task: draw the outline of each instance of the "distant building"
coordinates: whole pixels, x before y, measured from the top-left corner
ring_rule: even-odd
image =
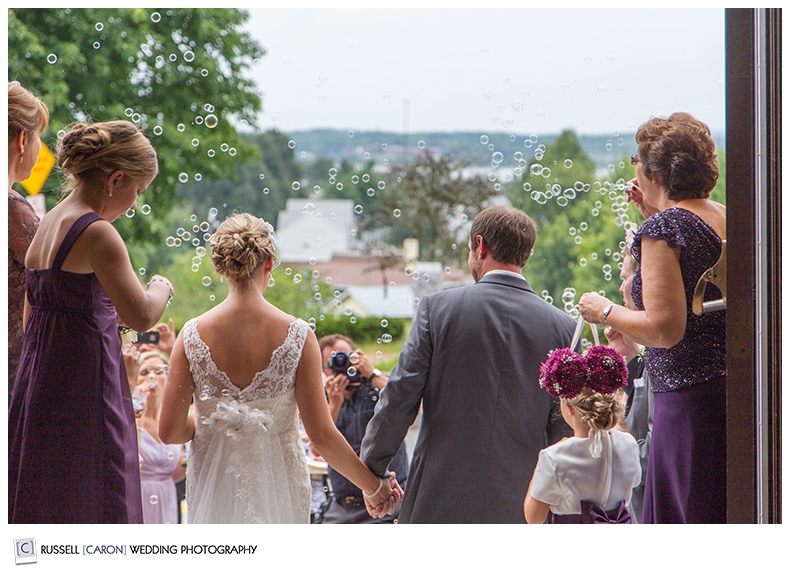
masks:
[[[335,253],[348,253],[359,246],[356,240],[356,226],[352,200],[315,200],[296,198],[289,198],[286,203],[286,209],[278,214],[276,231],[281,248],[281,258],[284,263],[300,263],[329,262]]]
[[[282,263],[286,266],[304,266],[320,272],[320,277],[331,280],[331,284],[342,292],[334,311],[336,315],[344,314],[396,318],[413,318],[417,302],[426,294],[471,281],[465,270],[443,269],[439,262],[421,262],[416,260],[419,249],[415,239],[406,239],[402,258],[393,266],[387,266],[379,256],[364,252],[364,245],[359,238],[352,200],[291,199],[287,200],[286,209],[278,214],[276,232],[280,246]]]

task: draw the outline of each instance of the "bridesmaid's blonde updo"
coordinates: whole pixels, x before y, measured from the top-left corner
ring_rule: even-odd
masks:
[[[211,238],[211,259],[216,271],[231,281],[243,281],[252,277],[256,272],[267,260],[272,259],[274,268],[279,264],[279,251],[272,226],[263,220],[248,213],[230,215],[218,228]]]
[[[96,123],[91,125],[81,123],[75,124],[60,142],[57,157],[58,166],[67,174],[68,179],[65,185],[65,192],[71,191],[82,183],[93,185],[100,184],[103,178],[117,170],[121,170],[128,181],[147,177],[158,174],[158,162],[155,150],[143,133],[134,123],[123,120]]]

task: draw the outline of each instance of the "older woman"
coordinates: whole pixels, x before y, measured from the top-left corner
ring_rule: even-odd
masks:
[[[28,179],[37,161],[41,145],[40,137],[48,125],[49,115],[46,105],[17,82],[8,82],[8,232],[9,248],[8,271],[8,300],[9,304],[8,321],[9,400],[11,394],[21,352],[24,332],[22,322],[25,294],[25,255],[39,224],[37,214],[22,195],[12,189],[13,184]]]
[[[676,113],[666,118],[652,118],[637,131],[638,154],[631,158],[636,165],[637,185],[630,195],[647,219],[635,236],[632,252],[640,266],[633,280],[632,293],[637,310],[630,310],[594,293],[585,293],[580,300],[580,310],[586,321],[606,325],[646,347],[645,361],[654,394],[654,425],[646,482],[643,516],[644,523],[721,523],[726,521],[725,395],[726,375],[725,311],[718,311],[697,316],[692,311],[692,298],[698,279],[719,260],[726,233],[726,207],[707,199],[719,176],[715,147],[708,126],[685,113]],[[706,294],[711,300],[722,297],[716,288],[709,287]]]

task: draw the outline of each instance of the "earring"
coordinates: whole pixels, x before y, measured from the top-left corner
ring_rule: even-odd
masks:
[[[21,154],[20,157],[19,163],[22,163],[23,162],[24,154]]]

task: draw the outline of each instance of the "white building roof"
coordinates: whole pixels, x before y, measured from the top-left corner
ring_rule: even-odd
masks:
[[[347,253],[352,249],[355,243],[353,232],[356,228],[353,209],[353,200],[316,200],[292,198],[287,200],[286,209],[278,214],[276,232],[280,245],[282,261],[292,263],[311,262],[327,262],[331,260],[334,253]]]

